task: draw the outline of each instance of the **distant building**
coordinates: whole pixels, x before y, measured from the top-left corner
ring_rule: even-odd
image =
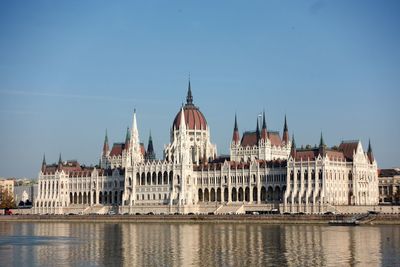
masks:
[[[28,203],[33,203],[35,198],[36,198],[38,185],[34,183],[29,183],[31,184],[16,186],[14,188],[14,199],[17,206],[19,206],[19,205],[21,201],[23,202],[25,206],[30,204]]]
[[[14,180],[8,179],[1,179],[0,182],[0,203],[2,199],[2,195],[6,192],[7,192],[12,195],[14,194]]]
[[[13,194],[14,190],[14,182],[16,181],[9,179],[3,179],[5,180],[0,180],[0,189],[1,191],[5,190],[12,194]]]
[[[210,129],[205,117],[198,107],[194,105],[190,82],[189,83],[186,103],[175,116],[170,131],[170,143],[164,147],[164,158],[156,161],[153,146],[153,141],[150,134],[147,152],[144,145],[140,142],[135,111],[133,115],[132,129],[127,131],[124,143],[114,143],[110,150],[106,132],[99,166],[91,167],[82,166],[76,161],[62,161],[61,154],[57,164],[47,165],[44,157],[38,181],[39,187],[34,209],[35,213],[65,213],[79,211],[87,213],[104,212],[107,207],[112,207],[123,213],[228,213],[241,213],[254,210],[264,211],[278,209],[282,212],[290,212],[321,213],[335,205],[377,205],[379,200],[378,188],[377,163],[373,155],[371,144],[364,150],[360,141],[343,141],[338,147],[329,148],[325,143],[321,133],[319,147],[296,148],[294,137],[290,140],[286,115],[282,134],[267,128],[265,112],[257,118],[256,130],[244,132],[241,138],[236,115],[235,119],[229,157],[217,157],[217,146],[211,142]]]
[[[395,168],[393,169],[380,169],[379,172],[379,202],[383,204],[400,204],[400,168]]]

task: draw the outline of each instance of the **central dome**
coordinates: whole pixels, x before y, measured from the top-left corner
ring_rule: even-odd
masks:
[[[189,83],[187,97],[187,102],[185,106],[183,107],[185,120],[187,129],[192,130],[196,129],[197,130],[206,130],[207,128],[207,123],[205,118],[201,111],[193,103],[193,99],[191,89],[190,80]],[[180,110],[176,116],[173,123],[173,129],[174,129],[178,130],[180,126],[181,116],[181,114],[182,110]]]

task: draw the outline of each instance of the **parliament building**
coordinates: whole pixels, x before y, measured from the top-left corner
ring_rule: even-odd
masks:
[[[110,212],[124,214],[210,214],[236,214],[250,212],[282,212],[311,214],[334,211],[341,206],[373,206],[379,203],[377,162],[374,158],[370,142],[366,152],[360,141],[343,141],[335,147],[328,147],[325,143],[322,134],[318,146],[297,147],[293,135],[290,139],[286,115],[282,134],[268,129],[264,112],[260,122],[258,118],[255,131],[248,131],[240,134],[237,120],[235,116],[229,156],[218,156],[216,145],[211,142],[210,128],[204,115],[193,101],[191,86],[189,81],[186,104],[180,108],[173,121],[170,133],[170,143],[164,147],[163,160],[156,159],[151,134],[146,148],[139,138],[138,124],[136,110],[133,115],[132,128],[127,130],[125,142],[115,143],[110,148],[107,133],[104,142],[99,164],[93,167],[82,166],[76,161],[63,161],[60,156],[58,163],[48,165],[44,157],[38,179],[38,194],[34,204],[33,212],[40,214],[104,214]]]

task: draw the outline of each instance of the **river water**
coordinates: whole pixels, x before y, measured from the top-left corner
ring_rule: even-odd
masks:
[[[192,224],[178,223],[17,223],[0,222],[0,266],[400,266],[400,226],[361,226],[355,227],[308,225],[287,225],[208,223]]]

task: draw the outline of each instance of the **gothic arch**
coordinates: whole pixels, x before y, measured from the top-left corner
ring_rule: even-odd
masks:
[[[201,188],[198,190],[198,200],[199,202],[203,202],[203,192]]]
[[[209,191],[207,187],[204,191],[204,200],[205,202],[209,202]]]
[[[249,187],[246,187],[245,190],[245,200],[246,202],[250,202],[250,191]]]
[[[215,197],[215,189],[213,188],[211,188],[210,193],[211,199],[210,200],[211,202],[215,202],[216,198]]]
[[[257,186],[254,186],[253,189],[253,201],[257,201],[258,191]]]
[[[235,187],[233,187],[232,190],[231,194],[232,196],[231,197],[232,201],[237,201],[237,191]]]
[[[243,192],[243,188],[241,187],[239,187],[238,194],[238,200],[239,202],[243,202],[244,199],[243,196],[244,198],[243,194],[244,196]]]

